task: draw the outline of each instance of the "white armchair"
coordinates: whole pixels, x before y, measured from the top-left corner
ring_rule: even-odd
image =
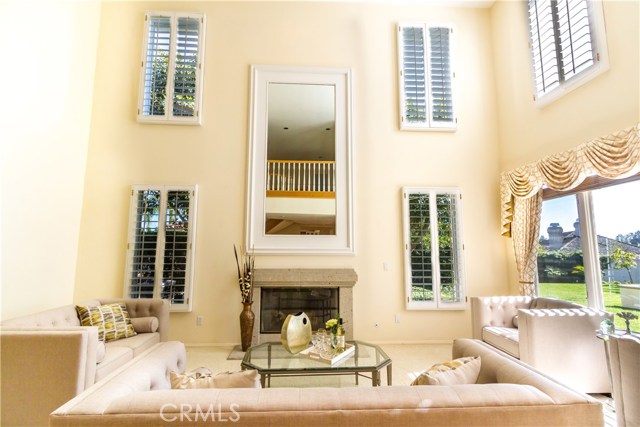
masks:
[[[609,353],[609,359],[611,370],[611,376],[613,388],[613,395],[616,412],[616,420],[618,426],[640,426],[640,338],[629,335],[622,336],[609,336],[606,343]]]
[[[606,357],[603,343],[595,335],[601,321],[607,318],[613,319],[612,314],[603,311],[590,309],[583,306],[566,301],[549,298],[542,298],[507,296],[471,298],[473,337],[484,341],[546,374],[580,391],[587,393],[607,393],[612,391],[607,371]]]

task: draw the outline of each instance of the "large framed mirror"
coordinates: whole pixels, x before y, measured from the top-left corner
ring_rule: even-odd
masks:
[[[246,231],[247,247],[264,254],[354,254],[352,166],[351,87],[351,70],[342,68],[310,68],[255,65],[251,68],[251,92]]]

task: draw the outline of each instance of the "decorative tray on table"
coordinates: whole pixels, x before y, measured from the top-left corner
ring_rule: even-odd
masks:
[[[300,351],[302,352],[298,353],[304,357],[312,359],[332,366],[336,365],[346,359],[350,356],[355,353],[355,345],[346,343],[344,351],[340,353],[336,353],[330,358],[321,355],[314,346],[308,347],[307,349]]]

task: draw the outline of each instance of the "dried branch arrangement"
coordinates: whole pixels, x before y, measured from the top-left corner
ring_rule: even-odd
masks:
[[[253,274],[255,255],[253,252],[247,252],[241,245],[239,254],[235,244],[234,246],[234,252],[237,264],[238,280],[241,293],[241,300],[243,304],[249,304],[253,302]]]

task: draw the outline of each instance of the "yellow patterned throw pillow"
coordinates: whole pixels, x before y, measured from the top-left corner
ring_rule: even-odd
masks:
[[[75,306],[82,326],[94,326],[98,327],[98,335],[100,341],[109,342],[124,338],[135,336],[136,334],[130,319],[125,303],[114,303],[94,307],[80,306]]]
[[[433,366],[426,371],[420,374],[410,385],[445,385],[468,384],[472,384],[476,383],[480,371],[481,361],[479,356],[473,357],[465,357],[433,365]]]

